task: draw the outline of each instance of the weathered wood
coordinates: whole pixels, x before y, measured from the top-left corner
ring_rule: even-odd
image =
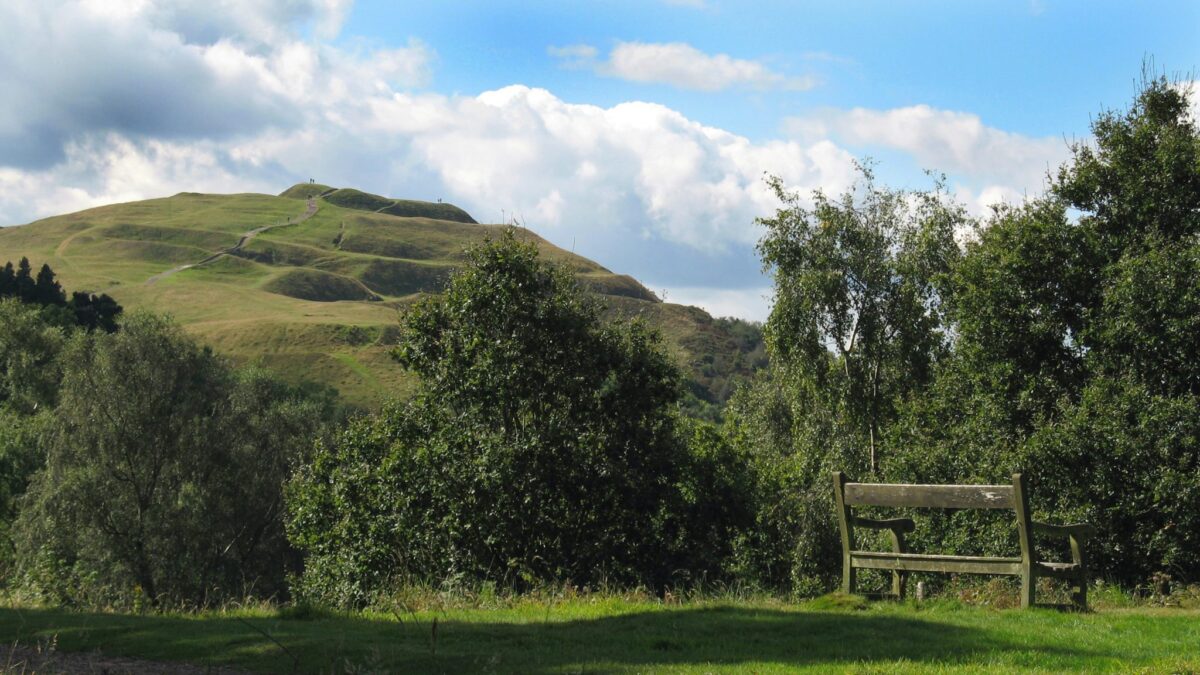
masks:
[[[1087,523],[1080,523],[1060,525],[1038,522],[1031,523],[1034,533],[1068,537],[1072,556],[1072,563],[1050,563],[1038,562],[1036,574],[1074,582],[1072,598],[1077,608],[1086,610],[1087,601],[1087,580],[1088,576],[1086,552],[1084,546],[1086,540],[1096,535],[1096,527]]]
[[[907,525],[912,526],[905,530],[895,527],[889,528],[888,532],[890,536],[893,552],[899,554],[907,553],[906,543],[904,537],[904,532],[907,531],[911,532],[914,526],[910,519],[894,519],[898,521],[907,521]],[[899,599],[905,599],[906,593],[907,573],[900,570],[894,570],[892,573],[892,592],[895,597]],[[876,521],[881,523],[886,521]]]
[[[834,489],[842,543],[843,559],[843,577],[842,592],[849,594],[855,593],[856,587],[856,570],[851,563],[850,552],[856,547],[853,529],[851,524],[853,516],[844,498],[844,487],[848,480],[844,473],[839,471],[833,474]]]
[[[1016,513],[1019,540],[1021,552],[1021,582],[1020,603],[1022,608],[1031,608],[1035,603],[1036,581],[1034,566],[1036,562],[1036,552],[1032,540],[1032,522],[1029,507],[1027,484],[1025,476],[1019,473],[1013,475],[1014,502],[1013,507]]]
[[[1005,575],[1021,575],[1021,558],[982,557],[865,551],[853,551],[850,556],[854,567],[866,569],[898,570],[908,572],[930,572]]]
[[[1013,487],[1002,485],[936,485],[847,483],[844,488],[846,504],[897,507],[974,509],[1013,509]]]
[[[852,524],[857,527],[864,527],[870,529],[882,530],[886,529],[895,532],[910,533],[915,530],[915,522],[909,518],[875,519],[860,517],[852,517]]]
[[[1022,474],[1013,474],[1013,485],[950,485],[870,484],[850,483],[844,474],[836,472],[833,476],[843,548],[843,591],[855,593],[857,569],[891,570],[893,595],[903,598],[908,574],[912,572],[933,572],[1021,576],[1021,607],[1032,607],[1035,600],[1036,581],[1039,576],[1066,580],[1074,584],[1073,600],[1077,606],[1086,610],[1087,560],[1083,543],[1097,532],[1090,524],[1055,525],[1031,521],[1027,480]],[[852,505],[925,508],[1013,509],[1020,540],[1021,556],[1012,558],[909,553],[903,535],[916,529],[911,518],[874,519],[853,516]],[[1033,532],[1069,537],[1073,562],[1039,562],[1032,540]],[[893,552],[855,551],[854,526],[889,531]]]

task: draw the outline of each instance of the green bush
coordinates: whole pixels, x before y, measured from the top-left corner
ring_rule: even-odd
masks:
[[[1155,572],[1168,572],[1175,580],[1195,580],[1200,566],[1200,395],[1161,396],[1128,379],[1097,378],[1085,389],[1079,403],[1065,410],[1060,419],[1039,429],[1027,445],[1023,459],[1035,479],[1036,506],[1067,520],[1090,521],[1099,528],[1090,551],[1097,567],[1105,576],[1132,584],[1148,581]]]
[[[266,595],[285,592],[284,577],[290,553],[282,531],[282,483],[319,426],[323,411],[258,370],[235,373],[209,351],[198,347],[167,319],[141,313],[128,319],[117,334],[76,333],[62,355],[63,377],[56,407],[40,439],[46,461],[23,496],[14,535],[18,565],[25,583],[49,599],[70,604],[159,604],[200,606],[251,593]]]
[[[460,579],[495,582],[514,589],[545,581],[663,585],[718,573],[731,537],[724,536],[744,511],[736,499],[720,502],[743,488],[731,455],[710,433],[697,429],[698,451],[690,454],[676,415],[680,377],[657,335],[639,322],[604,325],[596,300],[581,292],[570,273],[538,261],[535,246],[519,243],[510,232],[469,252],[467,267],[453,278],[445,294],[424,300],[405,316],[397,358],[422,378],[417,399],[374,418],[357,420],[333,442],[322,446],[288,486],[289,536],[308,555],[300,586],[305,596],[342,605],[363,604],[398,583]]]

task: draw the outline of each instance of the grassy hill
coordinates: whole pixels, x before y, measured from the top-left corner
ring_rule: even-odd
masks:
[[[109,293],[126,307],[168,312],[205,343],[241,362],[258,362],[289,377],[328,383],[354,404],[372,408],[390,396],[406,396],[413,382],[387,355],[394,338],[398,311],[425,293],[437,293],[462,260],[465,247],[499,231],[501,226],[478,224],[466,212],[450,204],[386,198],[351,189],[301,183],[276,196],[257,194],[216,195],[183,193],[170,197],[100,207],[0,230],[0,261],[28,257],[35,266],[48,262],[68,289]],[[602,295],[613,317],[643,316],[664,331],[680,362],[692,375],[693,408],[709,408],[727,397],[730,378],[746,374],[761,357],[761,346],[698,309],[663,303],[636,280],[557,247],[529,231],[520,235],[536,243],[545,258],[569,267],[587,287]]]

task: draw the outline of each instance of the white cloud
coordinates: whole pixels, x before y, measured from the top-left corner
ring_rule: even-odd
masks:
[[[334,104],[367,94],[424,83],[432,53],[417,41],[398,49],[352,52],[305,40],[298,31],[314,22],[321,31],[329,32],[347,7],[343,0],[261,0],[257,2],[221,2],[64,0],[60,2],[14,0],[0,6],[0,91],[0,165],[38,170],[65,160],[66,145],[89,134],[115,132],[136,139],[219,139],[303,126],[315,100],[326,99]]]
[[[131,201],[173,194],[181,191],[198,189],[210,192],[276,192],[278,181],[267,175],[248,175],[236,165],[228,162],[219,146],[207,142],[131,141],[116,133],[90,135],[70,142],[64,150],[65,160],[47,171],[24,171],[0,166],[0,223],[18,223],[37,217],[71,212],[105,204]]]
[[[987,126],[974,114],[933,108],[925,104],[887,110],[857,108],[850,110],[830,110],[785,121],[785,128],[796,138],[835,138],[854,146],[898,149],[912,156],[923,168],[944,172],[961,181],[967,181],[972,188],[961,193],[976,211],[991,203],[982,200],[1001,198],[1011,201],[1024,195],[1026,190],[1041,191],[1048,171],[1058,166],[1069,154],[1067,143],[1058,137],[1035,138]]]
[[[678,88],[711,92],[738,87],[761,89],[807,90],[817,85],[817,80],[810,76],[792,77],[775,72],[761,62],[734,58],[725,54],[707,54],[686,43],[659,43],[619,42],[605,61],[596,61],[597,50],[589,45],[575,45],[563,48],[551,47],[548,53],[563,60],[568,67],[590,66],[602,75],[634,82],[665,84]]]
[[[198,44],[210,44],[223,39],[232,39],[245,44],[275,44],[293,39],[298,28],[311,27],[315,35],[323,39],[336,37],[352,4],[352,0],[208,0],[201,2],[193,0],[85,0],[85,4],[102,7],[105,12],[114,13],[124,20],[137,17],[153,25],[183,36],[185,41]]]
[[[427,80],[432,51],[416,40],[398,49],[356,51],[302,38],[297,27],[320,20],[322,10],[344,8],[344,3],[270,0],[222,15],[219,5],[146,1],[122,4],[36,3],[19,1],[0,10],[0,36],[12,41],[1,54],[33,50],[32,38],[46,43],[39,50],[57,53],[56,63],[0,63],[0,84],[17,93],[0,101],[0,150],[0,160],[5,188],[0,194],[0,217],[6,225],[97,204],[192,191],[276,191],[306,177],[398,196],[454,200],[484,220],[498,220],[502,208],[561,241],[578,239],[582,251],[620,256],[635,248],[681,246],[693,251],[716,251],[753,244],[759,235],[753,220],[777,207],[762,181],[763,171],[778,174],[798,189],[839,188],[851,181],[852,156],[828,142],[756,141],[694,121],[662,105],[634,101],[606,108],[565,102],[544,89],[512,86],[472,96],[448,96],[405,89]],[[574,45],[561,53],[587,56],[587,50]]]
[[[831,144],[778,141],[757,144],[729,132],[699,124],[662,105],[632,101],[608,108],[568,103],[545,90],[512,85],[471,98],[402,94],[373,101],[369,112],[354,124],[382,137],[404,140],[409,162],[427,167],[456,199],[483,210],[503,208],[543,219],[532,226],[552,229],[590,223],[602,237],[605,230],[684,244],[698,249],[721,250],[728,244],[754,242],[759,234],[753,224],[754,217],[774,210],[775,200],[762,183],[763,171],[775,172],[799,189],[847,186],[852,179],[852,157]]]
[[[822,132],[814,137],[757,141],[698,122],[662,105],[635,100],[607,107],[568,102],[543,89],[515,85],[471,96],[435,94],[412,89],[428,81],[433,51],[417,40],[395,49],[340,48],[306,35],[336,32],[348,6],[344,0],[264,0],[255,4],[135,0],[129,2],[13,0],[0,8],[0,156],[0,223],[12,224],[105,203],[162,196],[180,192],[275,192],[306,178],[395,196],[453,201],[487,222],[511,213],[554,241],[630,274],[664,280],[673,300],[702,305],[715,313],[764,318],[766,305],[759,289],[725,292],[719,288],[762,284],[752,247],[761,234],[753,220],[779,206],[761,179],[767,171],[804,195],[817,187],[836,194],[853,184],[853,155],[828,138],[901,148],[932,166],[980,174],[957,192],[972,204],[1032,185],[1024,179],[1047,144],[983,126],[975,116],[920,108],[832,113],[792,123]],[[666,46],[658,76],[697,87],[784,86],[785,77],[752,62],[703,54],[685,45]],[[605,63],[629,65],[623,59],[650,45],[619,44]],[[551,51],[562,58],[596,59],[584,44]],[[708,72],[666,65],[672,54],[696,59]],[[55,59],[15,59],[33,53],[55,54]]]

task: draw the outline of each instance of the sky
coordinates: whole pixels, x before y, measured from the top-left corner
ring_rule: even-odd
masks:
[[[311,0],[1,0],[0,28],[0,226],[96,206],[186,192],[277,192],[307,179],[402,198],[450,201],[484,222],[518,221],[556,244],[635,277],[668,301],[701,306],[717,315],[765,320],[772,288],[754,248],[764,231],[754,222],[780,206],[762,179],[771,173],[802,194],[843,192],[854,184],[856,162],[870,159],[880,180],[896,188],[928,189],[927,170],[945,174],[951,194],[975,214],[1042,193],[1046,173],[1067,158],[1069,142],[1086,142],[1096,113],[1129,105],[1145,65],[1182,82],[1195,80],[1200,60],[1200,3],[1028,0],[955,2],[662,0],[430,2]]]

